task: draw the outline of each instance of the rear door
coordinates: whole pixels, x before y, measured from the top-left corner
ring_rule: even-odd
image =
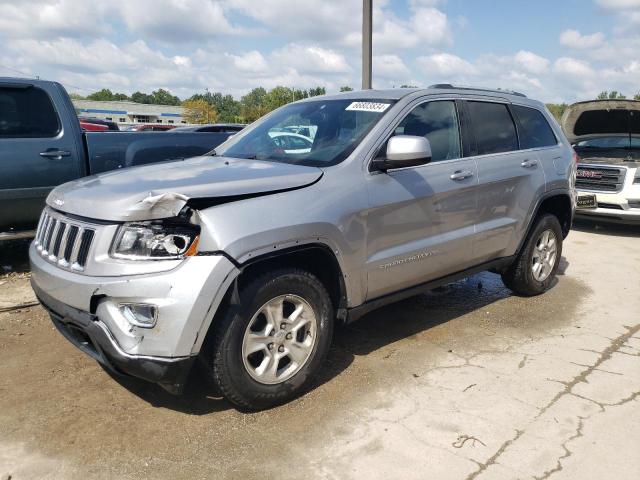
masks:
[[[539,152],[535,149],[521,150],[518,137],[517,120],[509,103],[505,101],[473,100],[469,99],[465,103],[469,119],[470,135],[474,139],[475,157],[478,168],[478,205],[476,229],[473,244],[473,263],[477,264],[513,254],[528,225],[527,220],[536,200],[545,192],[545,178]]]
[[[477,177],[475,159],[463,158],[458,109],[455,100],[434,100],[417,104],[398,124],[393,134],[417,135],[424,136],[430,141],[433,157],[429,164],[385,172],[371,172],[366,175],[370,201],[370,209],[367,216],[367,254],[368,300],[456,272],[469,266],[476,211]],[[384,143],[381,152],[387,148]]]
[[[75,137],[80,132],[69,128],[69,112],[59,112],[54,105],[64,105],[61,94],[53,88],[49,91],[33,85],[13,85],[1,84],[0,92],[0,230],[30,228],[36,224],[46,197],[53,187],[81,176],[81,159],[78,155],[77,143]]]

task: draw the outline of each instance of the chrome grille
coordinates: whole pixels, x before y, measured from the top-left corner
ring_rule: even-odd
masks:
[[[586,190],[608,192],[619,192],[622,190],[626,173],[626,168],[620,167],[599,166],[586,164],[580,164],[577,168],[576,188],[580,190]],[[589,172],[590,177],[581,177],[581,171],[584,176]]]
[[[78,271],[83,271],[87,260],[95,233],[95,229],[57,213],[53,212],[49,209],[45,209],[40,219],[35,239],[35,246],[40,255],[48,261],[66,269]]]

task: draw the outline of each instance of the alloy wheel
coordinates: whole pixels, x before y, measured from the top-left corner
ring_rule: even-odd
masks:
[[[316,340],[317,328],[317,318],[313,309],[309,303],[301,297],[291,294],[277,296],[270,300],[257,310],[251,319],[247,327],[243,338],[242,351],[243,362],[246,370],[253,379],[264,384],[275,384],[283,382],[294,376],[305,364],[311,355]]]
[[[536,242],[533,250],[532,263],[532,273],[535,280],[542,282],[548,278],[552,271],[557,260],[557,253],[558,249],[557,244],[557,239],[555,233],[551,230],[544,230],[541,234]]]

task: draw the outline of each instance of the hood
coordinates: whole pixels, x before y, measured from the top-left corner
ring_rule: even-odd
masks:
[[[568,107],[564,113],[561,122],[565,135],[572,144],[588,138],[592,138],[600,136],[631,135],[640,135],[640,101],[628,100],[598,100],[594,101],[580,102]]]
[[[109,172],[84,178],[64,184],[54,189],[47,198],[47,204],[53,208],[75,215],[109,221],[127,221],[148,220],[176,216],[189,201],[195,201],[202,207],[254,196],[305,187],[318,181],[324,173],[319,168],[263,161],[209,156],[203,156],[185,160],[148,165]]]
[[[590,154],[587,152],[576,149],[578,152],[580,164],[592,164],[624,166],[631,168],[636,168],[640,167],[640,151],[630,151],[612,150],[607,152],[606,156],[601,153]]]

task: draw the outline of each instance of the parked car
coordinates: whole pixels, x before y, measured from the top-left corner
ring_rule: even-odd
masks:
[[[126,128],[125,127],[125,131],[136,132],[144,132],[142,131],[148,132],[152,131],[161,132],[172,130],[176,128],[176,125],[164,124],[137,124],[135,125],[131,125]]]
[[[109,121],[90,117],[78,116],[81,128],[85,131],[118,131],[120,130],[117,123]]]
[[[132,133],[83,133],[72,103],[63,87],[54,82],[26,79],[0,78],[0,240],[33,236],[46,197],[53,187],[73,179],[110,170],[149,163],[201,155],[217,146],[229,137],[229,133],[187,134],[175,135],[169,132],[165,136],[148,132]]]
[[[277,131],[273,131],[268,133],[276,146],[280,148],[286,153],[307,153],[311,151],[313,140],[303,135],[293,133]]]
[[[248,409],[268,408],[294,398],[310,386],[328,353],[335,322],[352,322],[370,310],[487,269],[500,273],[506,285],[520,296],[543,294],[553,284],[575,208],[573,149],[543,104],[519,94],[440,86],[427,89],[366,90],[308,99],[281,107],[235,135],[208,156],[108,173],[67,183],[51,192],[30,252],[33,289],[58,329],[68,340],[109,369],[160,384],[172,392],[180,392],[196,358],[200,360],[226,397],[235,404]],[[298,121],[317,126],[313,144],[309,152],[285,152],[270,133]]]
[[[178,127],[173,131],[178,132],[216,132],[233,133],[237,133],[247,126],[244,124],[231,124],[221,123],[219,124],[214,124],[194,125]]]
[[[640,224],[640,101],[624,100],[602,100],[576,103],[568,108],[562,118],[562,126],[579,158],[577,173],[576,187],[579,193],[579,207],[577,214],[584,218],[602,221],[630,224]]]

